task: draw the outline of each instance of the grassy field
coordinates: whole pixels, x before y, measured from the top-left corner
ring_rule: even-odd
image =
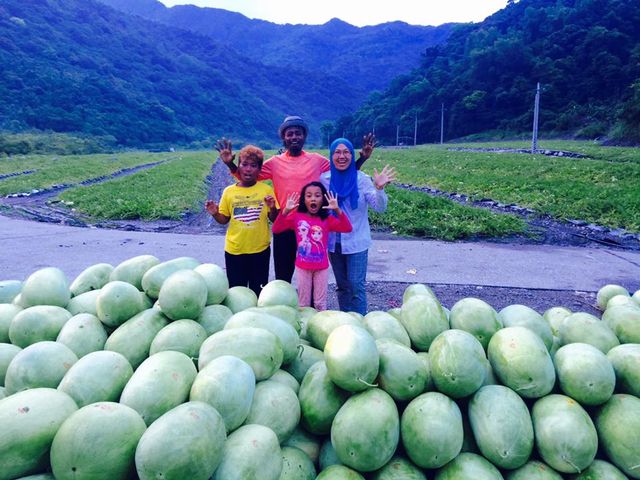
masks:
[[[507,204],[513,203],[562,219],[580,219],[613,228],[622,227],[634,232],[640,231],[640,151],[634,148],[600,147],[589,142],[544,142],[540,148],[576,151],[590,156],[585,159],[509,153],[448,151],[446,147],[459,145],[436,145],[407,149],[377,149],[363,168],[368,174],[388,163],[396,167],[400,183],[431,187],[467,195],[473,199],[489,198]],[[71,188],[61,193],[60,198],[78,210],[97,219],[177,219],[186,212],[200,210],[206,195],[205,180],[215,156],[210,152],[176,152],[172,153],[137,153],[79,156],[26,156],[0,159],[0,174],[30,170],[35,173],[0,180],[0,195],[60,184],[76,184],[82,180],[107,175],[123,168],[164,160],[160,165],[126,176],[90,186]],[[486,210],[462,206],[445,198],[434,198],[424,193],[389,187],[389,208],[383,215],[372,215],[373,225],[401,234],[450,240],[473,237],[494,237],[524,232],[527,224],[516,216],[495,214]],[[487,144],[468,144],[473,147],[527,148],[525,141]]]
[[[108,219],[140,219],[151,220],[163,218],[178,219],[183,213],[198,209],[206,196],[205,180],[211,169],[212,156],[210,152],[182,152],[173,154],[168,161],[155,167],[107,182],[85,187],[80,187],[67,190],[61,193],[60,199],[74,206],[78,210],[95,218]]]
[[[122,169],[168,159],[176,154],[160,153],[133,152],[132,153],[80,155],[61,156],[57,155],[35,155],[0,158],[0,175],[30,171],[34,172],[24,175],[19,175],[3,179],[0,183],[0,195],[6,195],[15,193],[28,192],[34,189],[48,189],[55,185],[68,184],[75,184],[82,181],[112,174]]]
[[[370,171],[389,163],[397,168],[399,182],[422,186],[428,186],[449,192],[464,194],[474,199],[488,198],[507,204],[514,203],[560,219],[580,219],[613,228],[622,227],[635,232],[640,230],[640,150],[630,148],[620,148],[610,149],[586,144],[582,150],[591,154],[592,158],[579,159],[510,153],[448,151],[446,146],[431,146],[400,150],[384,149],[376,151],[364,169]],[[556,144],[564,150],[578,150],[576,141]]]

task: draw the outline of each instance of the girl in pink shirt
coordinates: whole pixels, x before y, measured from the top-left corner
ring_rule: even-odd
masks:
[[[300,194],[294,192],[287,197],[285,206],[273,224],[273,234],[280,233],[287,230],[293,230],[296,236],[297,248],[295,264],[295,274],[297,282],[299,302],[299,306],[310,306],[313,291],[313,306],[318,310],[327,310],[327,300],[328,270],[329,265],[327,245],[329,232],[337,232],[346,233],[351,232],[352,227],[348,218],[339,207],[337,199],[332,193],[328,193],[324,186],[319,182],[311,182],[304,186]],[[330,214],[330,209],[336,215]]]

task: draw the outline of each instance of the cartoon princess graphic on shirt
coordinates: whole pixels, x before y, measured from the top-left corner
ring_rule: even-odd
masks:
[[[311,252],[312,246],[309,236],[310,224],[304,220],[300,220],[297,225],[297,230],[300,240],[298,246],[298,251],[303,255],[307,255]]]
[[[312,225],[311,228],[311,252],[320,254],[326,250],[323,241],[323,231],[321,225]]]

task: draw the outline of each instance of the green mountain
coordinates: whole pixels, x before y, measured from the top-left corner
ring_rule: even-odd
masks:
[[[397,135],[412,143],[417,118],[418,143],[440,141],[441,110],[444,103],[444,136],[448,139],[494,130],[504,135],[532,131],[533,109],[537,81],[541,83],[539,129],[547,134],[572,135],[583,138],[611,137],[628,142],[640,142],[640,10],[637,0],[513,0],[506,7],[479,24],[457,25],[446,43],[428,48],[419,68],[411,73],[397,77],[383,94],[373,94],[356,113],[340,118],[335,131],[353,135],[374,128],[378,137],[388,144],[395,144]]]
[[[202,8],[191,5],[180,5],[168,8],[156,0],[99,0],[104,3],[124,12],[207,36],[230,46],[244,56],[266,65],[281,69],[295,67],[306,71],[315,76],[327,76],[347,79],[351,86],[351,93],[360,102],[372,91],[386,88],[391,80],[399,74],[415,68],[426,48],[444,42],[454,25],[447,24],[436,27],[409,25],[403,22],[390,22],[374,26],[356,27],[336,18],[322,25],[286,24],[282,25],[260,20],[250,19],[241,14],[215,8]]]
[[[366,87],[349,75],[330,75],[321,69],[311,72],[302,67],[299,58],[292,57],[278,66],[265,64],[208,35],[124,13],[94,0],[3,0],[0,4],[0,108],[0,130],[17,132],[33,130],[63,132],[78,132],[107,138],[107,143],[136,146],[201,143],[220,136],[272,146],[279,144],[275,129],[285,115],[294,113],[304,115],[312,125],[311,141],[320,141],[320,123],[355,109],[367,93]],[[146,1],[152,11],[159,3]]]

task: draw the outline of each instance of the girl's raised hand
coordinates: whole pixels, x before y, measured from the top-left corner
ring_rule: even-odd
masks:
[[[232,153],[232,144],[230,140],[223,137],[223,138],[216,141],[214,148],[219,152],[219,156],[225,164],[229,164],[233,162],[235,158],[235,154]]]
[[[389,166],[390,165],[385,165],[381,172],[379,172],[375,168],[373,177],[374,181],[374,184],[377,189],[383,189],[386,185],[390,183],[396,179],[396,172],[394,168]]]
[[[299,194],[296,192],[292,192],[287,198],[285,206],[283,213],[288,213],[293,210],[296,209],[299,203]]]
[[[205,203],[205,207],[208,212],[212,215],[214,216],[218,214],[219,212],[219,207],[217,203],[212,200],[207,200]]]
[[[328,205],[323,207],[325,209],[333,210],[337,212],[338,210],[339,212],[338,198],[336,197],[334,193],[329,191],[325,196],[326,199],[328,203]]]

